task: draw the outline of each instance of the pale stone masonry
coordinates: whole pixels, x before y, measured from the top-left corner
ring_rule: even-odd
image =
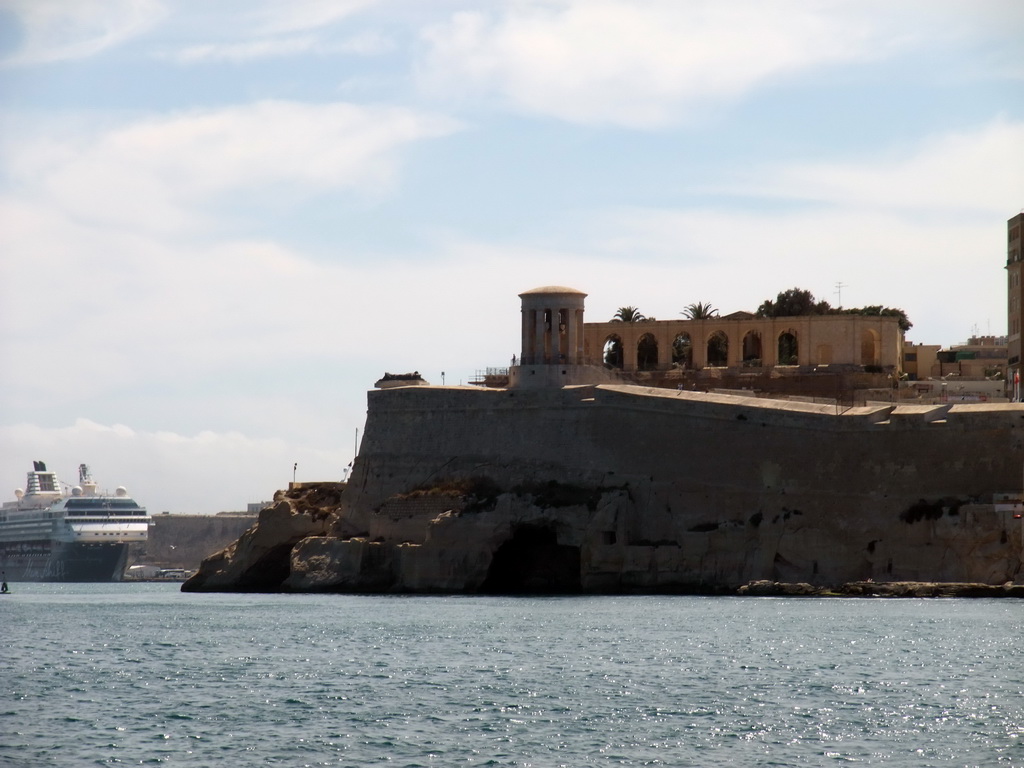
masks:
[[[587,360],[601,365],[606,344],[615,338],[621,342],[623,351],[622,369],[626,371],[669,369],[675,363],[698,369],[710,366],[764,368],[786,365],[797,366],[821,366],[834,365],[871,366],[891,370],[899,369],[903,338],[897,318],[850,315],[829,315],[771,318],[762,318],[746,313],[736,313],[731,316],[701,320],[684,320],[587,323],[585,327],[585,347]],[[722,339],[727,356],[722,360],[710,359],[709,344],[716,335]],[[686,342],[676,347],[689,348],[688,360],[674,359],[674,344],[678,338]],[[640,352],[645,341],[655,353],[646,360],[640,360]]]

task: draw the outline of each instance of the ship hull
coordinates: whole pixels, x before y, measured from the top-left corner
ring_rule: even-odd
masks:
[[[112,543],[92,544],[51,542],[34,542],[28,545],[0,544],[0,570],[7,582],[108,582],[121,581],[125,572],[128,550],[128,543]]]

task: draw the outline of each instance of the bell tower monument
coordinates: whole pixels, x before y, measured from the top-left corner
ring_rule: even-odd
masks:
[[[572,288],[561,286],[545,286],[522,293],[522,343],[520,360],[510,370],[510,387],[547,387],[571,384],[592,383],[593,378],[584,347],[584,301],[587,294]]]

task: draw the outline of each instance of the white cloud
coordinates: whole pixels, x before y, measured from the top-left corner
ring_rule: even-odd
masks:
[[[255,439],[236,432],[222,433],[206,431],[191,435],[157,431],[141,431],[122,424],[105,425],[81,418],[68,426],[46,428],[25,423],[0,427],[0,466],[4,466],[11,500],[14,487],[24,487],[25,475],[16,473],[18,468],[30,469],[29,460],[42,460],[64,481],[76,482],[78,464],[88,463],[101,489],[112,490],[119,485],[126,486],[130,494],[153,514],[166,510],[178,513],[213,513],[226,510],[244,510],[247,503],[269,500],[275,490],[285,487],[292,477],[293,464],[299,462],[299,479],[341,479],[342,469],[349,460],[350,450],[324,451],[278,439]]]
[[[18,19],[23,34],[20,48],[11,56],[1,62],[3,66],[22,66],[85,58],[99,53],[148,31],[167,15],[163,4],[154,0],[39,0],[7,0],[5,5]]]
[[[181,49],[166,57],[183,64],[194,64],[224,61],[239,63],[261,58],[279,58],[306,54],[323,55],[338,53],[369,56],[382,54],[394,50],[395,44],[393,40],[377,33],[364,32],[336,42],[325,40],[321,36],[306,34],[254,39],[238,42],[202,44]]]
[[[176,52],[171,58],[181,63],[187,64],[216,61],[240,62],[260,58],[292,56],[309,52],[316,49],[318,41],[314,36],[303,35],[268,39],[260,39],[234,43],[204,44],[188,47]]]
[[[368,7],[378,4],[381,0],[291,0],[286,3],[270,1],[258,6],[247,14],[247,21],[254,33],[261,36],[265,35],[284,34],[317,29],[332,25]]]
[[[12,179],[20,188],[22,198],[35,198],[64,210],[71,218],[175,233],[207,221],[202,206],[227,193],[257,196],[271,187],[274,196],[290,200],[327,189],[357,188],[368,194],[378,194],[394,180],[399,149],[422,139],[446,135],[458,130],[458,124],[447,118],[396,107],[266,101],[245,105],[146,118],[74,140],[24,136],[7,140],[0,149]]]
[[[992,296],[1002,296],[1004,250],[998,220],[917,220],[894,213],[853,208],[807,209],[761,212],[706,208],[686,211],[638,211],[620,214],[618,241],[612,245],[618,254],[661,254],[663,260],[629,268],[628,297],[607,278],[604,291],[616,296],[601,314],[610,315],[617,306],[631,303],[663,320],[676,316],[689,302],[709,301],[724,312],[755,309],[763,300],[793,286],[810,289],[817,297],[836,303],[835,283],[844,282],[843,302],[847,307],[880,304],[903,307],[916,325],[912,335],[928,343],[952,344],[967,337],[971,325],[993,323],[992,333],[1005,333],[1005,307],[992,302]]]
[[[904,307],[915,324],[911,336],[927,343],[952,344],[967,338],[973,325],[982,332],[1005,333],[1003,222],[1019,208],[1024,196],[1024,160],[1017,149],[1024,144],[1024,124],[999,120],[972,131],[931,136],[901,156],[877,156],[856,161],[786,166],[766,163],[713,192],[774,199],[768,209],[705,206],[679,210],[634,208],[602,213],[591,222],[594,248],[620,261],[626,257],[650,264],[649,268],[630,267],[630,283],[646,290],[621,297],[613,307],[635,302],[648,314],[672,316],[690,301],[710,301],[724,311],[751,310],[778,292],[797,284],[834,303],[834,284],[844,282],[843,301],[847,306],[879,304]]]
[[[396,44],[394,40],[382,34],[369,31],[357,34],[344,40],[337,44],[336,49],[341,52],[366,56],[383,54],[395,50]]]
[[[819,74],[830,65],[884,59],[919,46],[966,44],[977,40],[998,42],[991,52],[1012,52],[1004,27],[1021,18],[1021,10],[1005,2],[980,3],[989,13],[978,13],[978,2],[903,3],[802,0],[768,3],[751,0],[714,0],[630,2],[626,0],[528,0],[490,9],[463,10],[422,32],[427,48],[417,67],[418,82],[427,93],[443,97],[489,97],[514,110],[577,122],[649,128],[685,121],[724,102],[732,101],[758,86],[800,73]]]
[[[189,36],[207,41],[160,53],[159,57],[185,64],[198,64],[225,61],[236,64],[263,58],[297,57],[305,54],[326,55],[341,53],[360,55],[376,55],[393,49],[394,42],[378,32],[366,30],[339,39],[339,34],[351,17],[364,9],[378,4],[379,0],[301,0],[286,3],[257,1],[236,5],[218,4],[201,8],[199,19],[203,19],[202,25],[197,24],[193,15],[183,15],[182,19],[190,19]]]
[[[731,99],[775,76],[829,63],[873,56],[883,43],[860,18],[823,11],[819,3],[699,2],[651,2],[640,4],[618,0],[566,0],[562,2],[515,3],[498,16],[482,11],[464,11],[424,32],[429,49],[419,68],[420,84],[431,93],[494,93],[518,110],[551,115],[574,122],[592,122],[648,127],[674,122],[688,109]]]
[[[781,168],[763,168],[727,187],[731,192],[762,195],[889,211],[913,211],[946,216],[953,212],[1001,216],[1024,199],[1024,158],[1018,149],[1024,145],[1024,124],[1000,119],[979,129],[929,137],[909,155],[890,152],[885,158],[868,157],[859,162],[842,162],[803,164]]]

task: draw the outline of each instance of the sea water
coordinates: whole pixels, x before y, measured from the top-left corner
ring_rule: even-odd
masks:
[[[182,594],[175,583],[95,585],[16,584],[0,601],[0,766],[164,765],[187,766],[815,766],[846,764],[901,766],[1024,766],[1024,602],[1009,600],[926,600],[682,597],[586,597],[538,598]]]

